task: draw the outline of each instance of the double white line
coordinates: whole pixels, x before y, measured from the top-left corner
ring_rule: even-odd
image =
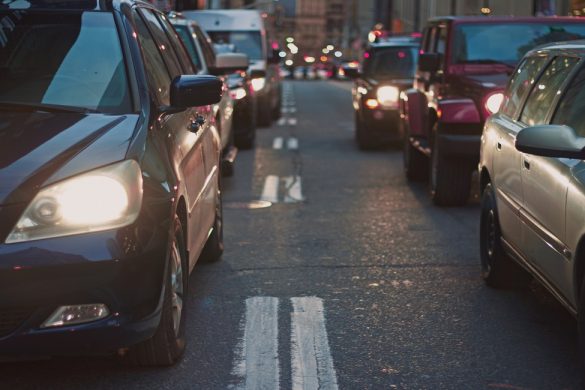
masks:
[[[286,146],[288,150],[297,150],[299,145],[298,139],[293,137],[291,137],[286,140]],[[284,140],[283,137],[276,137],[273,141],[273,149],[278,150],[283,149],[284,144]]]
[[[281,178],[275,175],[268,175],[265,180],[260,200],[275,203],[279,203],[279,189],[281,181],[283,182],[285,191],[284,192],[284,203],[294,203],[303,202],[304,198],[302,194],[302,181],[301,176],[296,175],[294,176],[288,176]]]
[[[246,299],[246,307],[244,335],[236,354],[233,373],[238,379],[237,389],[253,390],[260,389],[272,390],[280,388],[280,365],[278,353],[278,319],[279,299],[272,297],[255,297]],[[337,380],[327,336],[323,303],[322,299],[315,297],[300,297],[291,299],[293,310],[291,314],[291,345],[292,390],[338,390]]]

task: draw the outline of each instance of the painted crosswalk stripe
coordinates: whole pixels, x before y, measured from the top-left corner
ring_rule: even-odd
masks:
[[[278,149],[282,149],[283,145],[283,139],[282,137],[278,137],[273,140],[273,149],[280,150]]]
[[[289,176],[284,178],[286,193],[284,199],[284,203],[294,203],[303,202],[304,200],[302,193],[302,181],[300,176],[296,175],[297,176]]]
[[[287,149],[292,150],[297,150],[299,145],[298,140],[297,138],[292,137],[287,140]]]
[[[334,368],[326,329],[323,303],[322,299],[314,297],[291,298],[293,309],[291,316],[291,350],[292,372],[292,390],[334,390],[338,389],[336,373]]]
[[[233,373],[239,380],[237,389],[247,390],[264,389],[280,389],[280,368],[278,354],[278,313],[279,299],[272,297],[253,297],[246,299],[246,309],[244,331],[244,335],[236,354]]]
[[[278,203],[278,199],[279,177],[274,175],[268,175],[265,180],[262,193],[260,200],[267,201],[273,203]]]

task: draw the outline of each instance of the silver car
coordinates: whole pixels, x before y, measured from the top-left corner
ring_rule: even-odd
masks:
[[[525,281],[528,275],[525,270],[541,282],[578,320],[582,349],[585,344],[585,161],[585,42],[549,45],[529,52],[515,71],[508,85],[502,105],[498,113],[490,117],[483,130],[479,168],[482,194],[480,239],[482,274],[485,281],[490,286],[499,287]]]

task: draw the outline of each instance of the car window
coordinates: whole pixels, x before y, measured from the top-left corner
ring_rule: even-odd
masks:
[[[140,9],[141,13],[144,17],[144,19],[152,35],[169,70],[172,79],[182,74],[181,66],[175,54],[169,39],[152,10],[146,9]]]
[[[571,71],[580,59],[572,57],[558,56],[547,67],[540,78],[533,87],[525,106],[520,120],[527,125],[532,126],[545,123],[548,112],[562,84],[568,76]]]
[[[389,47],[387,48],[381,48],[377,50],[372,50],[370,57],[364,60],[363,67],[363,73],[367,76],[377,78],[385,78],[404,79],[413,78],[415,73],[418,56],[418,50],[414,47]]]
[[[519,108],[534,83],[536,78],[549,58],[542,56],[526,58],[514,74],[509,83],[505,96],[504,102],[502,106],[502,113],[510,117],[515,119]]]
[[[442,26],[438,28],[437,35],[437,40],[436,47],[435,49],[436,53],[441,54],[441,61],[440,68],[443,68],[443,65],[445,61],[446,50],[447,40],[447,28],[446,26]]]
[[[581,68],[576,77],[571,82],[564,95],[561,99],[552,121],[553,124],[562,124],[573,128],[578,135],[585,138],[585,69]]]
[[[191,58],[188,54],[185,47],[182,42],[177,33],[166,17],[166,16],[161,14],[157,14],[160,21],[171,42],[173,48],[182,66],[183,72],[181,73],[188,74],[195,74],[194,64],[192,63]]]
[[[31,11],[23,11],[18,14],[0,11],[0,61],[0,101],[17,104],[38,104],[53,105],[92,110],[109,113],[125,113],[132,112],[131,98],[123,53],[113,15],[109,13],[93,12],[75,12],[55,14]]]
[[[180,38],[183,42],[193,63],[198,71],[202,70],[202,65],[200,56],[195,45],[195,34],[192,34],[188,26],[184,25],[174,25],[175,28]]]
[[[195,32],[207,64],[214,67],[216,62],[215,53],[212,46],[212,42],[208,35],[201,30],[198,26],[194,26]]]
[[[151,35],[144,22],[138,15],[134,18],[136,26],[138,39],[140,45],[145,68],[146,75],[151,93],[157,98],[159,103],[163,105],[170,105],[169,94],[171,79],[167,68],[162,58],[156,43]]]

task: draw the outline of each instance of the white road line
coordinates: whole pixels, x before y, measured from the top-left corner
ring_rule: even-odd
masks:
[[[282,149],[283,145],[283,139],[282,137],[278,137],[273,140],[273,149],[280,150],[278,149]]]
[[[244,338],[241,342],[241,347],[237,350],[234,365],[233,374],[239,378],[241,382],[235,387],[239,389],[252,390],[260,389],[271,390],[280,388],[280,370],[278,354],[278,308],[279,302],[278,298],[268,297],[254,297],[246,299],[246,306]]]
[[[337,380],[329,345],[325,323],[324,310],[322,299],[315,297],[290,298],[293,306],[291,331],[292,390],[334,390],[338,389]]]
[[[302,193],[301,177],[297,175],[298,176],[289,176],[284,178],[286,191],[284,199],[284,203],[294,203],[303,202],[304,200]]]
[[[295,118],[288,118],[288,123],[289,125],[296,126],[297,124],[297,119]]]
[[[266,177],[262,193],[260,200],[267,201],[273,203],[278,203],[278,199],[279,177],[274,175],[270,175]]]
[[[287,140],[287,149],[292,150],[297,150],[299,145],[298,139],[293,137],[292,137]]]
[[[280,126],[284,126],[286,123],[286,118],[282,117],[278,120],[277,125]]]

